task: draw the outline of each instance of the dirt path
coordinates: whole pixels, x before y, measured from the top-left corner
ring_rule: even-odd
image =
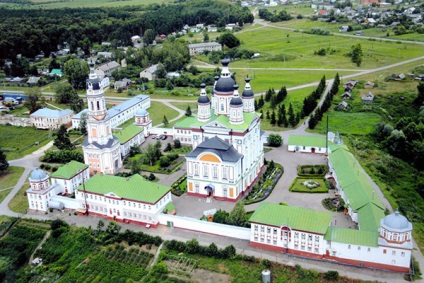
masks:
[[[50,236],[51,234],[51,230],[48,230],[45,234],[43,238],[37,246],[34,251],[31,255],[29,259],[28,265],[29,264],[30,266],[33,260],[34,260],[34,256],[37,250],[41,248],[41,247],[46,241]]]

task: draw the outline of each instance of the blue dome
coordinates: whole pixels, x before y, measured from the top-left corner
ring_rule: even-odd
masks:
[[[35,181],[39,180],[43,180],[49,177],[48,176],[43,170],[42,170],[38,168],[37,168],[31,172],[30,177],[31,180],[35,180]]]
[[[235,81],[230,77],[221,77],[217,82],[214,89],[216,92],[227,93],[232,93],[234,89],[233,86],[235,85]]]
[[[230,106],[238,106],[243,105],[242,99],[239,97],[233,97],[230,101]]]
[[[204,95],[200,95],[202,96],[199,96],[198,101],[198,103],[205,104],[210,103],[210,101],[208,97],[209,96]]]
[[[135,114],[137,116],[143,116],[148,115],[148,113],[146,109],[142,108],[142,109],[137,110]]]
[[[247,98],[254,97],[254,94],[252,90],[244,90],[242,94],[243,99],[244,98]]]
[[[413,229],[411,224],[407,219],[407,218],[402,215],[397,211],[396,212],[387,216],[383,219],[383,223],[390,231],[390,228],[397,230],[401,230],[409,228]]]

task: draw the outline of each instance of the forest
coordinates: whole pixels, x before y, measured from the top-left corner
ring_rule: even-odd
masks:
[[[215,1],[198,1],[172,5],[162,5],[136,6],[117,8],[99,8],[40,10],[28,9],[12,9],[5,7],[0,8],[0,32],[2,36],[0,40],[0,59],[10,58],[14,59],[18,53],[30,59],[42,52],[47,56],[65,42],[68,43],[72,54],[79,46],[87,55],[90,48],[95,43],[99,44],[103,41],[110,41],[114,47],[131,45],[131,36],[136,35],[143,35],[146,30],[150,29],[159,34],[168,34],[182,29],[185,24],[192,25],[202,23],[206,25],[213,24],[221,27],[228,23],[233,23],[237,22],[241,25],[253,22],[254,17],[247,8],[242,8],[225,2]]]

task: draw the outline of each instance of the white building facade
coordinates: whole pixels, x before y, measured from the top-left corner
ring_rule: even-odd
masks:
[[[144,225],[149,225],[149,227],[157,227],[159,223],[158,215],[165,211],[175,210],[172,203],[170,187],[161,185],[144,180],[144,178],[137,174],[128,178],[106,175],[97,175],[91,178],[85,185],[78,188],[75,195],[76,199],[79,203],[79,214],[97,215],[108,219],[126,223],[134,223]]]
[[[73,114],[72,110],[68,109],[62,110],[54,110],[47,108],[42,108],[31,114],[30,116],[32,124],[38,129],[58,129],[62,124],[66,125],[70,125]]]
[[[182,144],[187,144],[193,146],[193,151],[187,155],[187,173],[188,194],[191,195],[235,201],[250,188],[258,176],[263,166],[263,144],[261,140],[260,123],[260,114],[255,113],[251,105],[254,95],[250,87],[250,83],[246,83],[246,88],[240,97],[237,86],[232,78],[228,68],[229,60],[222,60],[223,67],[220,78],[216,78],[214,89],[210,100],[206,94],[205,85],[201,85],[201,93],[198,99],[198,117],[189,117],[174,126],[174,139],[180,140]],[[197,165],[199,172],[195,171]],[[205,180],[204,176],[209,176]]]

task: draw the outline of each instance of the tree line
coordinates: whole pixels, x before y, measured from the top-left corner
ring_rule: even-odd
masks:
[[[220,1],[203,1],[189,2],[176,5],[151,6],[153,10],[148,10],[141,14],[147,7],[141,6],[102,8],[87,8],[40,10],[30,9],[12,9],[5,7],[0,8],[0,29],[2,33],[0,40],[0,58],[15,58],[18,53],[26,57],[33,57],[43,51],[46,57],[53,51],[57,50],[57,46],[67,42],[71,52],[75,52],[79,46],[87,55],[94,42],[99,44],[103,41],[109,41],[115,46],[126,46],[131,45],[131,36],[144,34],[149,28],[158,34],[168,34],[182,29],[185,24],[192,25],[203,23],[207,25],[212,24],[219,26],[225,26],[225,24],[238,22],[239,24],[252,23],[254,18],[248,9]]]

